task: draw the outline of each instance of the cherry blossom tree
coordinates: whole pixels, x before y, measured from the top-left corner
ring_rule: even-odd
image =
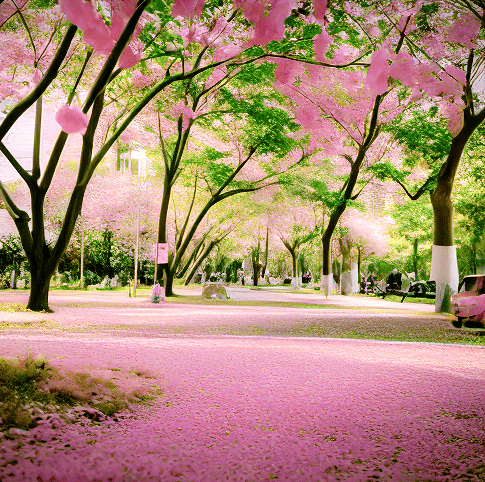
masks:
[[[171,18],[162,2],[148,0],[99,2],[96,9],[91,2],[60,0],[59,9],[38,9],[35,3],[6,1],[1,3],[2,40],[12,45],[7,61],[2,66],[2,99],[7,97],[17,100],[0,125],[0,142],[5,137],[17,119],[33,104],[37,105],[36,125],[32,173],[27,172],[2,141],[0,150],[29,188],[32,213],[20,209],[1,183],[0,188],[5,204],[17,227],[30,265],[32,282],[28,307],[33,310],[49,310],[48,301],[49,282],[69,241],[80,213],[86,188],[97,166],[140,112],[166,88],[176,82],[189,79],[226,63],[241,53],[240,46],[234,49],[231,42],[224,42],[218,60],[204,58],[205,54],[212,55],[209,29],[197,33],[207,43],[194,59],[189,51],[173,49],[173,36],[168,33],[167,24]],[[46,241],[43,209],[46,194],[51,185],[69,135],[82,135],[77,176],[59,235],[53,244]],[[42,97],[53,96],[60,104],[55,118],[62,128],[45,168],[41,170],[39,153]],[[253,35],[256,39],[245,47],[248,52],[256,44],[273,38],[268,27],[282,21],[283,17],[291,12],[292,3],[275,3],[264,21],[256,21],[254,30],[247,29],[249,38]],[[266,11],[266,6],[257,7],[244,3],[228,6],[208,3],[207,15],[212,15],[217,28],[224,23],[223,17],[232,20],[239,15],[239,6],[253,20]],[[198,17],[205,4],[175,1],[172,14],[190,17],[193,21],[181,36],[189,43],[196,33]],[[135,83],[146,88],[137,95],[131,90],[124,108],[112,115],[117,102],[127,91],[124,85],[132,70],[143,59]],[[151,83],[145,78],[151,74],[155,77]],[[77,36],[78,30],[83,32],[82,42]],[[265,54],[261,48],[254,55]]]
[[[340,250],[342,257],[342,271],[340,279],[341,289],[341,294],[350,294],[358,290],[361,267],[362,260],[366,257],[372,255],[380,257],[385,255],[388,248],[389,236],[383,222],[377,219],[373,219],[369,216],[354,208],[347,209],[341,220],[341,224],[338,239]],[[353,266],[356,253],[357,256],[356,271],[353,272]]]
[[[403,50],[396,55],[391,55],[384,43],[381,49],[382,61],[374,63],[374,76],[369,72],[370,81],[383,86],[391,79],[395,79],[408,88],[411,96],[427,95],[429,101],[435,101],[448,122],[451,141],[442,161],[438,168],[414,194],[406,190],[413,200],[429,190],[434,217],[433,251],[431,277],[437,284],[436,311],[440,311],[446,285],[456,291],[458,284],[458,273],[455,247],[453,240],[453,205],[451,197],[457,170],[465,148],[470,138],[485,119],[485,109],[481,106],[483,94],[481,70],[483,59],[480,53],[481,40],[479,35],[482,30],[484,11],[481,2],[460,2],[455,4],[443,0],[429,4],[417,3],[411,10],[405,5],[383,5],[379,7],[390,28],[405,38]],[[405,21],[408,26],[407,34],[402,28]],[[398,175],[393,177],[405,187]]]
[[[189,141],[188,133],[198,118],[191,120],[185,130],[180,128],[176,141],[172,144],[176,149],[169,154],[168,148],[160,135],[162,141],[166,176],[164,178],[164,193],[159,221],[159,242],[167,242],[167,222],[169,194],[174,182],[178,177],[182,169],[192,166],[190,171],[195,178],[191,203],[186,212],[185,219],[176,233],[173,253],[169,258],[169,266],[161,266],[165,274],[165,287],[167,296],[171,295],[173,277],[182,266],[184,257],[190,244],[203,220],[215,205],[233,196],[262,189],[278,181],[278,176],[302,162],[308,155],[299,143],[286,136],[296,126],[285,111],[264,105],[264,98],[259,93],[242,101],[237,100],[232,92],[226,91],[224,100],[219,107],[224,112],[221,118],[218,109],[211,114],[219,116],[217,124],[218,135],[223,142],[219,147],[229,149],[225,153],[209,147],[196,154],[196,162],[190,155],[184,160],[180,143]],[[194,207],[195,198],[200,192],[205,199],[197,210]],[[236,149],[236,155],[230,156],[231,149]],[[178,120],[179,126],[183,125],[182,115]],[[210,113],[200,119],[207,119]]]
[[[288,75],[279,79],[279,89],[295,101],[297,117],[305,128],[311,133],[311,145],[317,145],[329,157],[335,159],[335,174],[341,177],[335,198],[328,197],[330,212],[326,226],[322,236],[323,250],[323,284],[325,293],[329,294],[332,277],[330,253],[332,236],[348,204],[356,200],[369,178],[364,176],[370,165],[380,160],[386,152],[388,139],[377,142],[383,126],[404,110],[410,101],[399,95],[398,91],[381,80],[379,66],[386,62],[381,51],[377,49],[372,56],[368,74],[356,67],[334,71],[326,69],[308,68],[306,73],[299,73],[298,81],[294,83],[295,69]],[[364,12],[357,8],[349,7],[347,13],[350,21],[355,22],[366,36],[370,35],[360,21],[365,22]],[[396,53],[400,51],[404,41],[405,25],[400,35],[392,39]],[[347,44],[336,52],[347,55],[355,49]],[[327,35],[326,49],[333,40]],[[382,38],[384,34],[380,31],[374,36]],[[318,55],[325,55],[325,50],[321,50]]]

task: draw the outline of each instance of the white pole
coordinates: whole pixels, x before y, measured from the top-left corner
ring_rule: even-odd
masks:
[[[80,287],[84,289],[84,230],[82,226],[81,229],[81,250],[80,271]]]
[[[134,271],[134,281],[133,296],[136,297],[136,291],[138,276],[138,269],[139,247],[139,243],[140,221],[140,175],[141,161],[142,160],[138,159],[138,172],[137,195],[137,212],[136,235],[135,249],[134,264],[135,262]]]
[[[154,274],[154,286],[157,282],[157,278],[158,262],[158,238],[157,236],[156,242],[155,255]]]

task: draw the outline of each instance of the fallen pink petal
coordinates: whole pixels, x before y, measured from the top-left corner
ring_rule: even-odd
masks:
[[[17,331],[0,334],[0,356],[7,357],[30,351],[34,357],[42,356],[60,370],[107,376],[125,392],[155,389],[161,394],[146,405],[137,405],[115,417],[93,422],[89,410],[61,413],[53,419],[47,418],[27,433],[12,431],[11,436],[3,439],[0,450],[0,477],[6,481],[34,480],[65,481],[131,480],[250,481],[276,478],[289,481],[390,479],[395,480],[479,480],[483,470],[485,371],[482,346],[473,346],[299,337],[194,335],[198,330],[221,326],[243,327],[251,322],[269,329],[289,323],[298,311],[293,308],[169,305],[154,305],[145,299],[134,299],[124,308],[105,308],[96,294],[84,295],[91,308],[62,306],[68,299],[60,292],[51,322],[66,332]],[[299,310],[300,319],[315,320],[323,316],[336,317],[323,310]],[[18,312],[4,319],[35,322],[39,315]],[[231,289],[232,299],[243,299],[245,291]],[[117,328],[120,318],[131,330],[122,332]],[[185,334],[169,335],[172,326],[179,334],[182,326]],[[397,303],[383,301],[382,306],[401,306]],[[116,293],[106,299],[121,299]],[[70,327],[77,327],[77,333],[70,332]]]

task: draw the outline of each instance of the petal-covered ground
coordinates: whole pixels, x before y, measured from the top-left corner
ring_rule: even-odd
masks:
[[[47,324],[41,330],[17,330],[0,332],[0,356],[42,355],[56,366],[76,370],[110,369],[114,379],[121,372],[146,372],[164,393],[149,406],[138,406],[133,413],[116,421],[44,424],[13,440],[0,439],[0,481],[183,481],[344,480],[446,481],[457,480],[483,481],[485,476],[485,348],[474,346],[314,338],[210,336],[123,333],[53,332]],[[103,313],[112,323],[114,316],[132,319],[137,313],[120,309]]]

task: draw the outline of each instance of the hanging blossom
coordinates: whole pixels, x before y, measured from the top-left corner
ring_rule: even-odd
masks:
[[[196,119],[196,114],[189,105],[185,105],[184,101],[180,101],[169,109],[169,114],[176,118],[182,117],[182,130],[186,130],[189,125],[190,120]]]
[[[442,97],[446,104],[441,107],[443,114],[447,117],[449,130],[455,136],[463,124],[462,100],[463,88],[466,83],[466,74],[462,69],[451,64],[440,70],[424,62],[417,62],[409,53],[390,54],[383,48],[373,54],[370,66],[365,81],[365,89],[374,96],[384,93],[387,89],[389,77],[399,80],[404,86],[412,88],[414,97],[423,93],[435,97]]]
[[[224,64],[220,66],[215,68],[205,83],[204,86],[205,89],[209,88],[215,85],[227,75],[227,68]]]
[[[314,0],[313,4],[314,6],[314,14],[316,20],[317,18],[317,21],[324,21],[327,9],[327,0]]]
[[[479,19],[472,13],[462,16],[449,28],[447,36],[447,40],[453,43],[459,43],[469,48],[473,48],[475,44],[475,40],[478,35],[481,25],[480,19]]]
[[[366,90],[372,95],[376,96],[385,93],[388,87],[388,80],[390,73],[390,69],[388,61],[389,56],[389,52],[384,49],[381,49],[373,53],[370,66],[364,84]]]
[[[187,18],[195,17],[199,17],[202,13],[203,8],[204,4],[204,0],[175,0],[172,9],[172,17],[181,16]]]
[[[111,2],[112,6],[111,17],[111,27],[107,26],[99,13],[91,3],[80,0],[58,0],[62,11],[71,22],[83,31],[83,38],[84,42],[92,46],[100,53],[105,55],[109,55],[120,36],[129,18],[133,14],[135,7],[135,3],[131,0],[124,2]],[[133,67],[141,58],[141,54],[135,54],[129,45],[128,45],[121,55],[119,62],[119,67],[125,69]]]
[[[71,106],[65,104],[56,112],[55,117],[56,122],[60,125],[63,131],[69,134],[73,134],[78,133],[84,135],[86,130],[88,121],[87,117],[77,105]]]
[[[261,45],[266,44],[274,40],[281,40],[284,36],[285,30],[284,21],[290,14],[293,9],[297,8],[297,0],[273,0],[268,10],[266,2],[259,0],[235,0],[234,5],[235,8],[242,8],[247,19],[251,21],[254,25],[254,37],[250,40],[249,45]]]

